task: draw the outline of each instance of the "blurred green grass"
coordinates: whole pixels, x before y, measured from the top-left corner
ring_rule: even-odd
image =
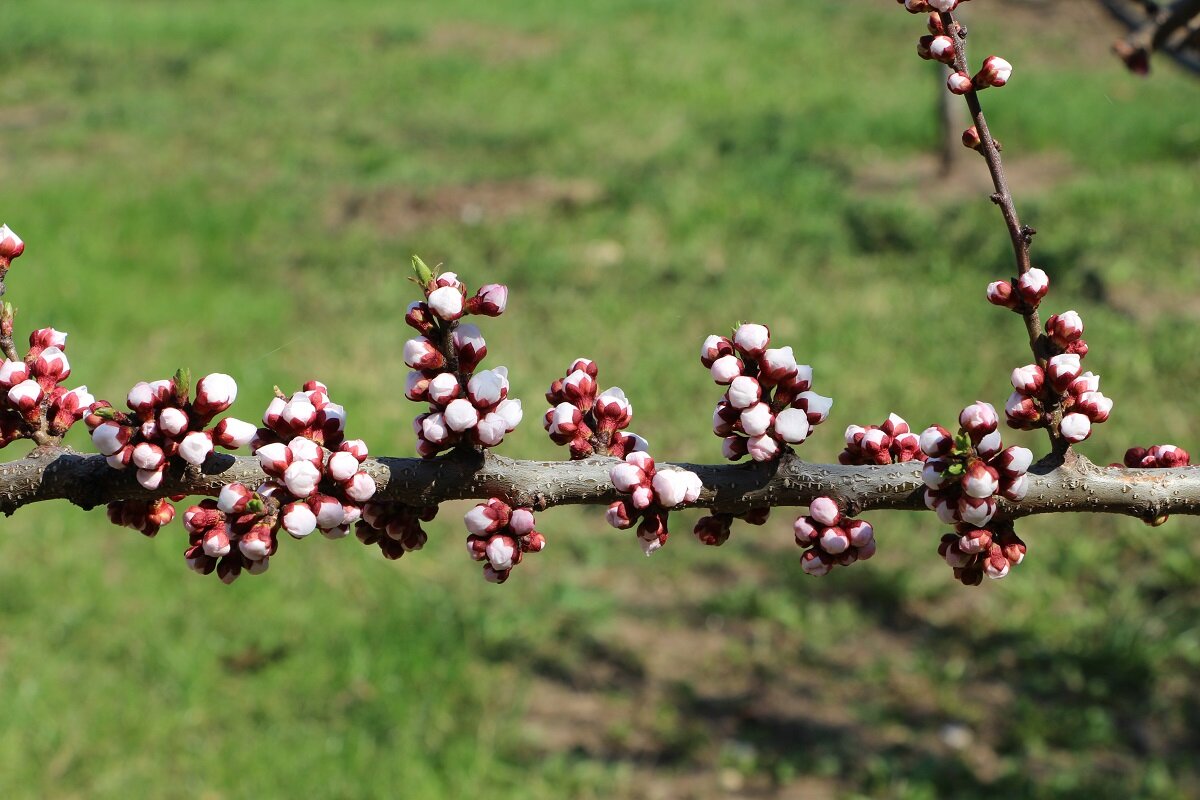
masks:
[[[833,460],[843,427],[900,413],[917,426],[946,421],[968,400],[1004,401],[1009,370],[1024,361],[1021,326],[982,301],[982,286],[1010,269],[1007,237],[984,191],[947,189],[933,177],[934,78],[911,51],[921,23],[890,4],[763,0],[374,3],[29,0],[6,10],[0,62],[0,214],[29,244],[8,281],[21,326],[67,329],[76,378],[109,399],[180,366],[233,373],[242,388],[235,414],[255,419],[274,386],[320,377],[350,410],[350,429],[379,453],[412,454],[401,362],[409,253],[443,262],[473,285],[498,279],[513,287],[509,314],[487,326],[491,365],[507,364],[530,417],[503,448],[514,457],[553,457],[536,421],[544,388],[577,355],[587,354],[634,399],[636,429],[670,460],[717,460],[708,411],[717,394],[694,359],[699,340],[744,318],[762,321],[816,369],[816,389],[837,398],[831,421],[803,450],[809,460]],[[248,796],[575,797],[1191,797],[1199,791],[1200,699],[1199,550],[1190,518],[1153,530],[1131,521],[1084,516],[1023,522],[1031,556],[1009,579],[972,592],[957,586],[933,554],[940,528],[924,515],[876,514],[882,549],[876,560],[818,581],[799,574],[785,514],[713,551],[695,545],[684,513],[670,548],[647,562],[629,537],[603,528],[595,511],[555,510],[540,521],[552,545],[497,590],[462,556],[458,506],[446,506],[425,551],[390,565],[352,541],[285,543],[269,574],[228,587],[186,573],[178,527],[149,542],[75,509],[37,506],[6,521],[0,546],[0,793],[6,797]],[[969,6],[974,56],[999,51],[1018,65],[1012,87],[985,96],[1025,220],[1040,229],[1035,254],[1054,279],[1051,309],[1078,308],[1115,415],[1082,449],[1103,464],[1132,444],[1195,443],[1200,262],[1198,85],[1162,65],[1149,82],[1129,78],[1105,53],[1107,31],[1085,2],[1058,4],[1042,26],[1026,4],[992,1]]]

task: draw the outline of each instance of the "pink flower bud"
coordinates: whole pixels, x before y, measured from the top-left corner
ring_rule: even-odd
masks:
[[[956,8],[960,1],[961,0],[925,0],[928,7],[940,12],[951,12]]]
[[[403,359],[408,366],[416,370],[431,370],[440,369],[445,363],[444,357],[426,337],[417,337],[406,341],[403,350]],[[464,326],[460,326],[456,333],[461,330]]]
[[[504,523],[498,510],[486,503],[482,503],[475,506],[464,515],[464,522],[469,532],[477,536],[483,536],[493,533],[503,527]]]
[[[769,406],[765,403],[759,402],[742,411],[739,418],[744,433],[749,436],[759,436],[767,432],[772,422],[772,415]]]
[[[948,36],[941,35],[933,37],[928,47],[929,53],[933,59],[946,64],[952,64],[955,58],[955,49],[954,40]]]
[[[934,39],[934,35],[922,35],[918,40],[916,49],[918,56],[924,60],[932,60],[933,57],[930,48]]]
[[[5,224],[0,227],[0,260],[4,261],[5,267],[13,259],[18,257],[23,253],[25,245],[23,241]]]
[[[960,95],[964,95],[970,92],[975,88],[973,85],[970,77],[966,72],[958,71],[949,75],[947,79],[947,87],[953,94]]]
[[[221,373],[212,373],[201,378],[196,386],[196,398],[193,405],[195,412],[202,417],[209,418],[227,410],[237,398],[237,384],[231,376]]]
[[[824,557],[815,550],[808,550],[801,556],[801,566],[803,571],[807,574],[818,577],[826,575],[832,568],[832,561],[826,561]]]
[[[1010,303],[1011,295],[1011,285],[1007,282],[998,282],[989,286],[988,299],[995,304],[1007,307],[1012,307]],[[965,130],[961,136],[961,142],[963,146],[971,150],[982,151],[983,145],[981,136],[976,126],[972,125]],[[992,285],[1003,285],[1004,289],[998,289],[1003,295],[997,294],[998,303],[992,299]]]
[[[1012,70],[1012,65],[1004,59],[996,56],[989,56],[984,60],[982,68],[974,77],[973,82],[979,88],[985,88],[990,86],[999,87],[1005,86],[1011,76]]]
[[[1064,348],[1073,342],[1081,338],[1084,330],[1084,324],[1079,314],[1073,310],[1057,315],[1052,315],[1045,323],[1046,332],[1055,343]]]
[[[998,425],[998,419],[995,409],[991,404],[980,401],[976,402],[964,408],[960,414],[959,421],[961,426],[974,437],[988,434],[996,430]]]
[[[254,425],[235,418],[227,417],[220,421],[213,430],[213,442],[227,449],[237,449],[247,446],[258,431]]]
[[[373,479],[365,472],[360,471],[351,477],[351,479],[345,484],[344,489],[347,498],[357,503],[365,502],[375,495],[377,488]]]
[[[1060,430],[1064,438],[1071,443],[1077,443],[1089,438],[1091,431],[1091,422],[1088,417],[1081,413],[1071,413],[1065,415],[1062,420]]]
[[[201,540],[201,544],[204,554],[215,558],[227,555],[231,550],[231,542],[226,528],[223,524],[219,527],[207,532]]]
[[[321,470],[310,461],[306,460],[296,460],[287,466],[282,475],[283,481],[289,492],[297,498],[306,498],[314,492],[321,478]]]
[[[305,537],[317,529],[317,517],[305,502],[294,502],[284,506],[282,510],[281,525],[293,538],[300,539]]]
[[[648,485],[649,480],[645,472],[635,464],[623,462],[615,465],[610,471],[610,479],[617,490],[623,493],[630,493],[640,486]]]
[[[994,495],[999,489],[999,475],[996,469],[986,466],[982,461],[974,461],[964,473],[960,481],[965,494],[974,498],[988,498]]]
[[[320,494],[314,494],[308,498],[307,503],[316,518],[317,527],[323,530],[329,530],[342,525],[345,520],[345,514],[342,503],[334,497]]]
[[[194,431],[186,435],[180,442],[178,454],[187,463],[198,466],[203,464],[208,455],[213,451],[213,443],[208,432]]]
[[[982,527],[990,521],[996,510],[996,503],[993,497],[983,498],[964,496],[958,500],[957,515],[964,523],[978,527]]]
[[[448,443],[452,433],[447,425],[443,413],[437,412],[424,416],[421,423],[421,438],[431,445],[438,446]]]
[[[29,371],[27,365],[22,361],[14,361],[6,359],[0,367],[0,389],[7,390],[29,378]]]
[[[473,372],[475,366],[479,364],[487,354],[486,342],[478,327],[472,324],[460,324],[453,333],[453,343],[460,362],[460,369],[464,372]],[[442,365],[438,364],[434,369]]]
[[[633,519],[630,514],[630,510],[624,501],[619,500],[611,504],[606,512],[605,518],[609,525],[618,529],[627,529],[633,525]]]
[[[735,461],[747,455],[748,451],[748,440],[739,436],[726,436],[722,442],[722,456],[728,460]],[[760,460],[770,460],[770,456],[764,452],[765,458]],[[764,437],[769,440],[771,437]]]
[[[523,410],[522,401],[518,399],[505,399],[498,404],[495,411],[505,422],[506,432],[511,432],[518,426],[523,417]]]
[[[765,350],[759,358],[760,374],[761,379],[772,384],[785,385],[795,378],[799,368],[790,346],[781,348]]]
[[[579,408],[569,403],[563,402],[547,413],[547,430],[553,435],[561,435],[566,436],[574,434],[583,423],[582,416]]]
[[[274,551],[275,547],[270,528],[264,525],[256,525],[249,531],[240,537],[238,543],[239,551],[250,563],[265,562]],[[253,572],[253,568],[248,567],[247,571]]]
[[[461,386],[456,375],[449,372],[441,372],[424,383],[424,395],[421,399],[427,399],[432,402],[443,406],[458,397],[461,392]],[[410,375],[420,375],[420,373],[410,373]]]
[[[258,458],[261,467],[267,474],[278,477],[282,475],[292,460],[292,453],[285,444],[273,442],[259,448],[255,454]]]
[[[60,348],[51,346],[42,350],[33,363],[32,372],[43,386],[48,389],[54,385],[66,379],[71,373],[69,362]]]
[[[330,456],[327,466],[327,470],[331,478],[339,482],[343,482],[350,479],[358,471],[360,462],[351,452],[336,452]]]
[[[997,430],[978,439],[974,446],[978,455],[985,460],[990,460],[992,457],[1000,452],[1003,446],[1001,433]]]
[[[726,337],[714,335],[709,335],[702,344],[700,357],[702,365],[707,368],[711,368],[714,362],[720,358],[727,355],[731,355],[734,351],[732,342]]]
[[[851,545],[858,548],[866,547],[874,542],[874,534],[872,525],[864,520],[848,520],[840,526],[847,534],[850,538]]]
[[[733,379],[726,393],[726,397],[729,403],[733,408],[742,409],[748,408],[759,401],[761,394],[761,386],[755,378],[747,376],[740,376]]]
[[[992,463],[1005,475],[1009,477],[1014,477],[1025,474],[1033,462],[1033,452],[1027,448],[1016,446],[1011,446],[1003,451],[997,460]]]
[[[223,486],[217,500],[217,506],[219,510],[227,514],[241,514],[255,495],[252,490],[240,483],[232,483]]]
[[[1081,374],[1081,362],[1079,354],[1064,353],[1052,357],[1048,363],[1047,375],[1054,389],[1059,392],[1065,391]]]
[[[1023,473],[1014,478],[1008,480],[1002,486],[1001,494],[1005,498],[1014,502],[1018,502],[1026,496],[1029,486],[1029,477],[1027,473]]]
[[[866,431],[859,443],[862,452],[874,463],[883,464],[891,463],[890,448],[892,440],[881,428],[873,428]]]
[[[939,490],[949,482],[950,477],[945,471],[947,467],[946,463],[937,459],[931,459],[926,461],[922,471],[922,479],[925,485],[932,490]]]
[[[879,428],[889,436],[893,437],[910,432],[910,427],[906,421],[898,415],[894,413],[890,413],[888,419]]]
[[[1094,423],[1103,423],[1109,418],[1113,405],[1113,401],[1097,391],[1095,392],[1087,392],[1079,396],[1075,406],[1076,411],[1084,414]]]
[[[897,454],[897,460],[901,463],[919,459],[920,449],[919,437],[914,433],[909,432],[897,435],[893,438],[892,449],[893,453]]]
[[[771,436],[765,434],[751,437],[745,441],[746,452],[756,461],[763,462],[772,460],[778,457],[781,452],[780,444]]]
[[[1011,383],[1017,391],[1024,395],[1032,397],[1040,393],[1044,383],[1045,376],[1043,370],[1036,363],[1013,369],[1011,376]]]
[[[499,403],[507,397],[509,390],[508,371],[506,367],[501,366],[493,369],[480,371],[473,375],[468,384],[468,398],[479,409],[489,408]]]
[[[516,543],[510,536],[494,536],[489,540],[485,551],[488,560],[494,570],[503,571],[511,569],[513,565],[513,558],[516,551]]]
[[[693,472],[682,470],[671,469],[657,471],[652,480],[652,486],[660,504],[668,508],[687,502],[694,502],[698,497],[702,488],[699,477]]]
[[[279,422],[287,427],[292,433],[298,433],[307,429],[315,422],[317,415],[317,410],[308,397],[301,393],[297,393],[285,404],[279,415]]]
[[[603,392],[597,399],[593,408],[593,412],[604,428],[603,421],[608,421],[610,427],[618,429],[627,426],[631,420],[633,412],[631,403],[627,399],[623,390],[618,387],[611,387]]]
[[[1032,268],[1019,277],[1016,289],[1022,300],[1028,305],[1035,308],[1048,291],[1049,281],[1047,274],[1039,268]]]
[[[809,506],[809,513],[816,522],[823,526],[837,526],[842,519],[842,514],[836,502],[831,498],[822,496],[814,499]]]
[[[143,441],[134,447],[131,461],[137,468],[147,470],[158,470],[163,466],[165,459],[161,447]]]
[[[451,286],[444,286],[435,289],[428,295],[427,304],[431,311],[443,320],[450,321],[456,320],[462,316],[464,309],[464,298],[462,293],[458,288]]]
[[[161,468],[152,470],[142,469],[138,469],[135,476],[138,483],[147,490],[154,490],[158,489],[162,482],[163,476],[163,470]]]
[[[804,516],[799,516],[794,522],[794,532],[797,545],[802,547],[806,547],[815,541],[819,536],[819,530],[811,518]]]
[[[954,448],[954,440],[950,433],[943,427],[935,425],[928,428],[920,434],[920,445],[923,452],[930,457],[937,457],[948,454]]]
[[[1001,579],[1007,576],[1010,569],[1010,562],[1003,554],[998,546],[994,546],[991,552],[985,557],[984,564],[984,574],[991,579]],[[1002,84],[992,84],[995,85],[1004,85]]]
[[[769,343],[769,331],[766,326],[753,323],[747,323],[740,325],[733,337],[734,346],[742,353],[749,358],[757,358],[765,351]]]
[[[811,391],[804,391],[798,395],[792,406],[806,410],[809,423],[814,426],[820,424],[826,420],[833,404],[833,398],[824,396]]]
[[[321,468],[325,459],[325,450],[309,438],[297,436],[290,441],[287,446],[290,453],[292,462],[307,461],[317,468]]]
[[[777,435],[785,442],[792,444],[798,444],[804,442],[812,430],[806,412],[796,408],[786,408],[775,416],[774,429]]]
[[[850,546],[850,539],[847,533],[839,527],[826,527],[821,530],[819,540],[820,546],[825,552],[835,555],[839,554],[847,550]]]
[[[178,436],[188,429],[189,421],[186,413],[180,409],[175,407],[169,407],[162,411],[159,415],[157,424],[160,431],[167,436],[173,438]]]
[[[114,421],[104,421],[91,431],[91,437],[94,445],[102,455],[110,456],[120,452],[130,438],[130,429]]]
[[[1012,309],[1016,308],[1019,298],[1013,292],[1013,288],[1010,282],[1006,281],[996,281],[989,284],[987,288],[987,300],[994,305]],[[964,134],[964,144],[967,138]]]
[[[505,311],[508,297],[508,287],[503,284],[484,284],[477,292],[475,296],[467,301],[467,309],[469,313],[493,317],[499,316]]]
[[[976,555],[990,548],[993,541],[992,533],[984,528],[974,527],[961,532],[958,542],[958,548],[964,553],[971,555]]]
[[[1037,403],[1034,399],[1025,396],[1015,390],[1006,403],[1005,407],[1006,415],[1010,423],[1028,423],[1035,422],[1041,418],[1041,412]]]
[[[1075,395],[1081,395],[1090,392],[1095,392],[1099,391],[1100,377],[1089,371],[1082,374],[1072,382],[1068,388],[1068,392]]]
[[[719,357],[710,365],[710,373],[714,382],[720,385],[727,385],[742,374],[742,363],[737,356],[731,354]]]
[[[27,416],[35,412],[44,396],[43,388],[36,380],[25,380],[10,388],[7,395],[10,404],[17,410]]]

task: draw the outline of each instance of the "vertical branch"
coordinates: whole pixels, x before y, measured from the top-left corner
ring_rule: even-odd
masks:
[[[980,139],[980,150],[986,162],[995,191],[990,199],[1001,209],[1012,245],[1018,277],[1032,269],[1030,251],[1035,229],[1021,223],[1004,171],[999,148],[990,131],[976,90],[972,89],[964,97]],[[953,38],[955,46],[953,70],[970,75],[966,47],[967,31],[950,12],[939,12],[939,17],[947,34]],[[1042,334],[1042,325],[1037,309],[1026,304],[1020,310],[1026,329],[1031,350],[1038,365],[1047,369],[1048,357]],[[1062,413],[1058,403],[1054,402],[1045,408],[1050,417],[1047,429],[1052,445],[1057,453],[1065,449],[1066,444],[1059,431]]]

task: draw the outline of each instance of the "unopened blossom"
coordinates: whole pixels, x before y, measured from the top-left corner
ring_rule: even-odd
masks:
[[[860,560],[867,560],[876,553],[876,545],[872,526],[864,520],[852,519],[842,513],[835,500],[828,497],[817,497],[810,502],[809,514],[797,517],[793,525],[796,544],[805,550],[800,559],[802,568],[806,574],[817,576],[825,575],[836,566],[848,566]]]

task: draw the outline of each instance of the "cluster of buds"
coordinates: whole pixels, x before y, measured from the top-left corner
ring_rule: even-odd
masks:
[[[770,508],[765,507],[751,509],[741,514],[714,512],[699,519],[693,529],[693,533],[701,543],[707,546],[721,546],[727,541],[731,533],[732,522],[736,519],[740,519],[749,524],[757,526],[764,525],[769,518]]]
[[[1061,407],[1063,414],[1060,426],[1061,435],[1070,443],[1077,443],[1089,438],[1093,424],[1103,423],[1109,418],[1114,402],[1099,391],[1100,377],[1091,372],[1083,372],[1081,363],[1088,351],[1087,343],[1081,338],[1085,326],[1076,311],[1068,311],[1060,315],[1052,315],[1046,322],[1043,346],[1053,354],[1048,358],[1045,369],[1035,363],[1014,369],[1011,378],[1014,389],[1005,406],[1008,426],[1027,430],[1047,424],[1050,409],[1055,406]]]
[[[1034,267],[1024,273],[1015,281],[994,281],[988,285],[986,293],[988,301],[994,305],[1007,308],[1018,313],[1037,308],[1049,289],[1049,279],[1047,274],[1039,268]]]
[[[172,379],[138,383],[128,392],[127,401],[131,414],[118,411],[105,401],[93,403],[84,419],[90,430],[93,444],[114,469],[136,468],[137,481],[148,490],[160,487],[169,458],[176,456],[191,465],[201,465],[217,445],[227,449],[236,449],[250,444],[257,432],[253,425],[234,418],[225,418],[211,428],[207,428],[215,417],[229,408],[236,398],[237,386],[232,377],[222,373],[211,373],[196,383],[195,399],[191,398],[190,377],[181,369]]]
[[[344,438],[345,409],[329,399],[327,387],[318,381],[310,381],[288,399],[278,395],[272,400],[263,416],[264,427],[256,431],[251,448],[270,480],[259,489],[260,494],[269,496],[281,505],[280,524],[293,538],[303,538],[317,529],[330,538],[343,538],[362,515],[362,505],[375,494],[375,480],[361,467],[368,455],[368,448],[362,440],[348,440]]]
[[[1013,68],[1009,62],[999,56],[990,56],[985,59],[981,68],[974,76],[970,76],[966,71],[957,71],[950,74],[947,78],[947,88],[954,94],[963,95],[990,87],[1001,87],[1007,84],[1011,76]],[[950,56],[951,61],[955,58],[952,50]]]
[[[927,459],[925,453],[921,450],[919,437],[911,431],[907,421],[892,412],[885,422],[878,426],[871,425],[864,427],[856,425],[849,425],[845,432],[845,449],[839,454],[838,461],[844,465],[882,465]]]
[[[866,520],[853,519],[843,514],[834,499],[825,496],[813,499],[809,505],[809,514],[797,517],[793,526],[797,545],[804,549],[801,559],[802,570],[809,575],[823,576],[836,566],[849,566],[857,561],[870,559],[877,552],[873,528]]]
[[[136,500],[123,500],[108,503],[106,509],[109,521],[118,526],[131,528],[151,538],[157,535],[160,529],[171,522],[175,516],[175,508],[166,497],[148,501]],[[183,500],[183,495],[170,498],[174,500]]]
[[[458,322],[465,313],[498,317],[506,308],[508,289],[502,284],[487,284],[472,297],[466,298],[466,287],[453,272],[434,277],[420,259],[414,259],[414,267],[426,296],[426,300],[411,304],[405,316],[406,323],[421,335],[405,342],[403,353],[405,362],[412,370],[407,377],[405,395],[409,400],[429,403],[429,411],[418,415],[413,422],[418,454],[426,459],[463,443],[484,447],[497,446],[520,422],[523,415],[521,401],[509,398],[508,370],[504,367],[474,372],[487,353],[486,342],[477,326]]]
[[[980,528],[986,527],[996,512],[997,496],[1016,502],[1023,499],[1028,489],[1028,469],[1032,462],[1032,452],[1026,448],[1015,446],[1003,448],[996,411],[989,403],[975,402],[960,413],[960,434],[956,437],[940,426],[931,426],[920,435],[920,447],[927,457],[923,471],[925,504],[946,524],[963,524]]]
[[[464,522],[469,532],[466,542],[467,549],[474,561],[483,562],[483,575],[487,581],[498,584],[503,583],[507,580],[513,567],[520,563],[525,553],[539,552],[545,548],[546,540],[543,534],[535,530],[535,518],[530,508],[513,508],[498,498],[491,498],[485,503],[480,503],[465,514]]]
[[[1006,578],[1010,568],[1021,563],[1026,553],[1026,545],[1015,533],[1012,523],[1008,521],[995,521],[984,528],[965,524],[957,524],[955,532],[943,535],[938,550],[939,555],[952,567],[955,579],[968,586],[979,585],[985,575],[992,579]]]
[[[0,365],[0,448],[19,438],[30,438],[36,433],[43,433],[59,438],[77,421],[83,417],[95,400],[84,385],[70,391],[59,385],[69,377],[71,370],[65,352],[67,334],[50,328],[33,331],[29,338],[30,348],[22,361],[6,359]],[[0,336],[11,337],[13,321],[12,306],[5,302],[0,312]]]
[[[700,478],[693,472],[672,468],[659,470],[648,453],[639,450],[626,455],[624,461],[615,465],[610,471],[610,479],[618,492],[629,496],[613,502],[606,513],[606,519],[613,527],[624,530],[637,525],[637,537],[647,557],[660,549],[668,539],[667,519],[669,510],[681,504],[696,502],[703,487]]]
[[[718,385],[728,387],[722,400],[717,403],[713,418],[713,433],[723,438],[723,455],[730,460],[737,460],[748,454],[757,462],[778,459],[786,447],[803,443],[814,427],[827,419],[833,400],[811,391],[812,369],[807,365],[798,365],[790,347],[771,349],[769,331],[766,326],[749,323],[739,325],[732,339],[712,334],[703,342],[700,359]]]
[[[545,396],[551,407],[544,416],[543,424],[555,444],[568,446],[572,460],[579,460],[598,453],[624,458],[628,453],[647,450],[647,442],[635,433],[621,433],[631,422],[633,414],[632,405],[621,388],[613,387],[598,393],[597,377],[598,369],[595,363],[583,357],[575,360],[566,372],[565,377],[554,381]]]
[[[390,560],[397,560],[407,552],[420,550],[429,539],[420,523],[433,520],[439,511],[437,506],[415,507],[395,502],[375,502],[366,504],[355,527],[356,536],[365,546],[378,545],[384,557]]]
[[[235,483],[224,487],[218,499],[205,499],[198,505],[189,507],[183,514],[183,524],[189,535],[189,545],[184,554],[189,568],[200,574],[206,575],[216,571],[222,582],[230,584],[245,571],[252,575],[267,571],[270,557],[277,551],[278,504],[267,496],[256,494],[241,484]]]

